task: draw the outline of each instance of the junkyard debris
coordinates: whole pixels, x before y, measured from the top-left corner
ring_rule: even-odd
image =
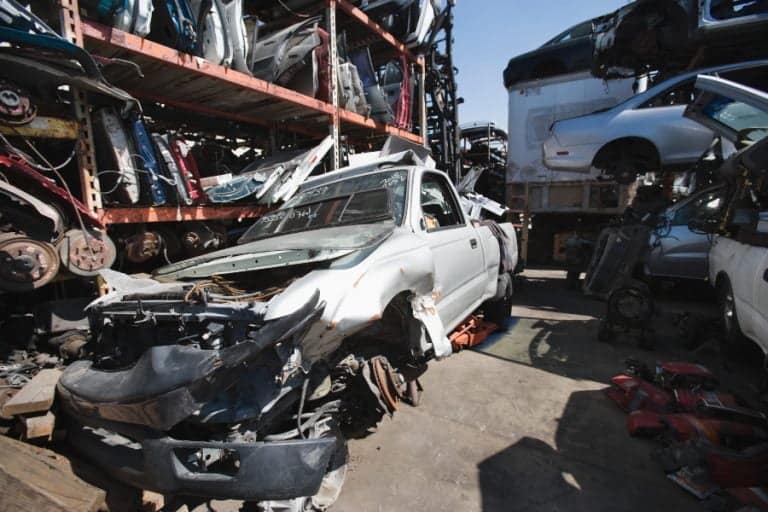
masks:
[[[55,393],[56,385],[62,372],[57,369],[43,369],[31,380],[12,398],[2,406],[2,416],[7,417],[22,414],[42,412],[48,411],[52,405],[55,397]]]

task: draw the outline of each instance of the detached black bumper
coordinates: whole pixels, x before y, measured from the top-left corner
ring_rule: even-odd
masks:
[[[175,440],[169,437],[133,442],[124,437],[104,431],[73,425],[69,432],[71,444],[117,479],[136,487],[166,494],[181,494],[216,499],[235,499],[253,501],[288,499],[316,494],[327,471],[338,441],[333,438],[276,442],[238,443],[222,443]],[[239,464],[227,472],[201,471],[189,464],[190,457],[203,449],[214,450],[225,450],[235,453]]]

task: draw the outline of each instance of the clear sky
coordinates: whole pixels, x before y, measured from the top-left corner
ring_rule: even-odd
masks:
[[[507,130],[507,92],[503,85],[503,72],[510,58],[538,47],[553,37],[579,22],[614,11],[629,2],[625,0],[458,0],[455,10],[454,51],[454,64],[459,70],[458,78],[458,95],[466,100],[460,107],[460,123],[491,120],[503,129]]]

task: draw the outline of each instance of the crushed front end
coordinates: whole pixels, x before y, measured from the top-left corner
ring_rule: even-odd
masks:
[[[206,497],[262,500],[312,496],[317,492],[341,441],[329,423],[336,404],[329,401],[314,408],[315,416],[286,424],[308,381],[300,366],[297,348],[311,325],[321,317],[324,307],[317,292],[292,314],[265,322],[270,290],[245,296],[234,295],[225,285],[212,281],[205,284],[156,284],[154,291],[123,293],[92,304],[90,311],[93,336],[90,358],[70,365],[57,386],[63,407],[74,420],[69,434],[73,445],[121,480],[138,487],[168,494],[189,494]]]
[[[117,290],[89,305],[92,339],[87,347],[88,357],[69,366],[58,383],[59,400],[71,419],[68,431],[71,445],[125,484],[166,494],[275,503],[288,503],[297,510],[324,510],[338,497],[346,469],[346,435],[366,432],[386,414],[392,414],[402,399],[416,404],[420,390],[416,378],[427,368],[402,351],[397,333],[404,318],[394,310],[380,322],[362,331],[320,360],[308,363],[302,353],[318,341],[314,334],[327,306],[316,290],[292,312],[275,318],[268,313],[274,300],[286,293],[287,283],[276,280],[252,293],[241,290],[241,283],[215,278],[188,283],[133,279],[113,272],[108,280]]]

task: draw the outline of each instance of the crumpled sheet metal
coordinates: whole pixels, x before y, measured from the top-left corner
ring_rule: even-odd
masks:
[[[430,346],[427,344],[430,342],[434,349],[436,359],[442,359],[451,355],[453,351],[450,341],[447,336],[444,326],[438,314],[434,298],[431,294],[429,295],[421,295],[414,296],[411,300],[411,304],[414,317],[421,321],[429,339],[422,337],[421,343],[423,350]]]
[[[153,279],[133,277],[117,271],[109,269],[104,269],[99,272],[100,276],[111,291],[105,295],[98,298],[89,304],[86,308],[86,310],[118,303],[123,300],[128,296],[139,294],[147,296],[154,295],[178,295],[191,288],[192,284],[188,283],[174,282],[160,282]]]
[[[59,85],[67,85],[109,97],[125,103],[120,112],[124,115],[134,110],[141,112],[141,105],[135,98],[123,90],[110,85],[104,80],[99,80],[78,72],[70,67],[54,66],[42,61],[36,60],[17,54],[8,53],[8,49],[0,49],[0,67],[10,76],[14,76],[17,81],[29,87],[39,86],[40,84]]]
[[[243,364],[254,359],[263,351],[282,342],[298,343],[308,326],[318,321],[326,305],[320,300],[317,290],[302,305],[287,315],[265,323],[234,344],[220,349],[205,349],[182,345],[157,345],[146,350],[134,365],[122,370],[104,370],[93,368],[91,361],[81,361],[69,366],[59,381],[58,387],[64,408],[85,423],[92,419],[140,425],[164,432],[198,411],[207,403],[241,379]],[[264,308],[250,303],[237,303],[231,307],[241,306],[247,323],[261,320]]]

